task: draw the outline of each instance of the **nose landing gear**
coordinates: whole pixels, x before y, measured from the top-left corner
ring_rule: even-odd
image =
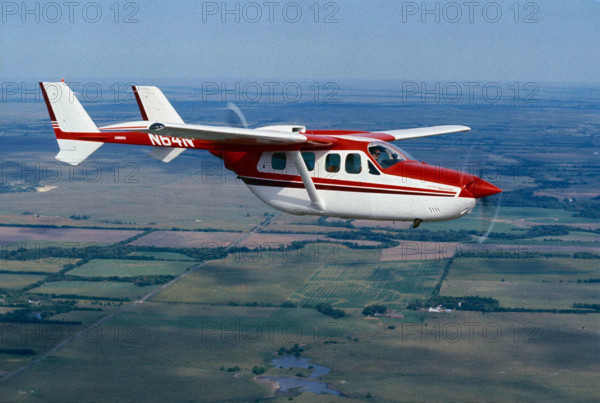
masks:
[[[418,218],[413,221],[412,228],[418,228],[421,223],[422,221],[423,220],[422,219],[418,219]]]

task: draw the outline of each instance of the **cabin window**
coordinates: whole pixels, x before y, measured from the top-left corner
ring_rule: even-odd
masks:
[[[313,171],[315,166],[315,154],[312,152],[302,152],[302,157],[307,167],[308,171]]]
[[[330,173],[334,173],[339,171],[340,169],[341,163],[341,159],[339,154],[332,153],[327,155],[325,163],[325,170]]]
[[[405,158],[400,154],[399,149],[395,148],[388,144],[378,143],[379,144],[372,145],[368,147],[369,152],[375,161],[381,168],[386,169],[400,162],[405,161]]]
[[[357,174],[361,172],[361,159],[360,154],[356,153],[351,153],[346,156],[345,167],[347,173],[353,174]]]
[[[380,175],[380,173],[371,161],[368,161],[369,173],[373,175]]]
[[[279,153],[274,153],[272,156],[271,164],[273,169],[276,170],[284,170],[286,167],[287,163],[286,159],[286,155],[285,153],[277,152]]]

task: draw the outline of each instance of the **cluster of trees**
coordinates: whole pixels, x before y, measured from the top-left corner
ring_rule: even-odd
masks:
[[[360,230],[348,231],[338,231],[328,232],[327,234],[330,238],[344,240],[365,240],[370,241],[379,242],[386,247],[391,247],[397,245],[397,243],[389,233],[374,232],[369,230],[361,229]]]
[[[197,261],[217,259],[226,257],[228,252],[223,247],[211,248],[176,248],[141,246],[134,246],[121,243],[118,243],[107,246],[96,245],[83,248],[71,247],[50,246],[41,248],[31,248],[21,247],[13,249],[9,248],[4,248],[0,257],[6,260],[13,260],[32,261],[50,258],[83,259],[87,261],[95,259],[145,260],[154,260],[154,256],[141,256],[135,255],[135,252],[167,252],[183,254]],[[130,238],[127,242],[132,242]]]
[[[573,253],[572,257],[576,259],[600,259],[600,256],[592,253],[590,252],[577,252]]]
[[[82,322],[52,321],[47,320],[47,318],[57,314],[65,313],[74,310],[76,302],[74,301],[41,301],[39,304],[35,305],[24,303],[21,309],[19,309],[0,315],[0,322],[21,323],[36,323],[41,322],[48,323],[71,324],[79,324]]]
[[[336,319],[345,317],[346,315],[345,311],[341,310],[342,309],[333,308],[331,304],[322,302],[316,305],[316,310],[323,314],[330,316]]]
[[[242,304],[234,301],[231,301],[227,304],[230,306],[239,306],[241,305],[251,307],[273,307],[274,305],[273,303],[267,302],[256,302],[258,301],[251,302],[247,302]]]
[[[17,355],[32,356],[37,354],[35,350],[29,349],[0,349],[0,354],[8,354]]]
[[[267,370],[265,367],[261,366],[255,366],[252,368],[252,372],[255,374],[258,375],[264,374]]]
[[[418,300],[408,304],[407,309],[416,310],[431,307],[440,306],[450,309],[458,309],[468,311],[472,311],[491,312],[496,311],[500,307],[499,303],[496,299],[489,297],[470,296],[464,297],[459,297],[439,296],[439,295],[428,299],[430,300],[422,301]]]
[[[365,307],[362,312],[363,315],[368,316],[372,316],[376,314],[385,314],[387,311],[387,307],[383,305],[371,305],[366,307]]]
[[[281,347],[278,351],[278,355],[283,355],[287,354],[289,355],[293,355],[298,358],[301,354],[303,350],[297,343],[294,346],[289,349],[284,348],[286,347]]]
[[[70,219],[75,220],[89,220],[91,217],[87,215],[72,215],[71,214]]]
[[[237,372],[241,371],[241,369],[240,367],[236,365],[237,366],[225,368],[226,367],[222,366],[220,368],[221,371],[233,372]]]
[[[20,182],[16,183],[9,183],[2,181],[0,184],[0,193],[9,193],[32,192],[37,192],[36,188],[37,184],[28,184]]]
[[[579,303],[578,303],[574,303],[573,306],[573,308],[580,309],[590,309],[596,311],[600,311],[600,304]]]

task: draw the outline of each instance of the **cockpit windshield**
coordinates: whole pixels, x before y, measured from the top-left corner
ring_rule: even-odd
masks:
[[[374,143],[370,144],[368,148],[369,152],[373,157],[376,162],[382,167],[380,168],[386,169],[400,162],[408,160],[413,160],[415,159],[403,150],[391,144],[382,142],[380,143]]]

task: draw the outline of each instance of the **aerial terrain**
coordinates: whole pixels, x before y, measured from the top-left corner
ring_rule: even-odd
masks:
[[[188,150],[169,164],[146,158],[147,148],[106,145],[79,166],[72,167],[53,160],[58,148],[41,94],[3,99],[0,121],[0,401],[20,402],[243,401],[599,401],[600,357],[600,87],[537,83],[512,92],[515,83],[498,83],[504,91],[502,98],[407,96],[395,82],[360,82],[318,83],[322,91],[317,97],[313,83],[301,83],[305,96],[295,99],[226,95],[205,97],[200,86],[165,85],[161,87],[186,123],[226,124],[226,101],[236,101],[251,126],[300,123],[310,129],[352,129],[372,131],[460,123],[473,131],[398,143],[419,161],[474,173],[504,190],[464,218],[412,228],[408,222],[389,222],[286,215],[263,204],[210,152]],[[139,118],[139,112],[124,80],[97,84],[104,90],[101,98],[81,101],[98,126]]]

